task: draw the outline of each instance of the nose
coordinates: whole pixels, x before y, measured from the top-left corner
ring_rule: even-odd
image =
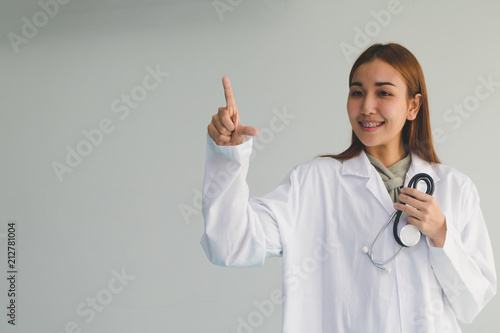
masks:
[[[363,115],[367,115],[376,113],[376,101],[374,97],[373,97],[369,94],[367,94],[363,100],[361,108],[361,112]]]

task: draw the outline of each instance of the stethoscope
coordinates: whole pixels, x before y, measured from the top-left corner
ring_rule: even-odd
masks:
[[[417,227],[411,224],[406,224],[398,233],[398,226],[402,211],[398,210],[395,210],[377,236],[369,252],[367,245],[362,248],[363,253],[367,254],[371,261],[376,267],[389,273],[391,272],[390,267],[384,267],[389,263],[395,259],[405,248],[414,246],[418,243],[421,237],[421,234]],[[374,250],[379,239],[390,223],[394,218],[393,234],[396,241],[402,247],[390,259],[382,261],[374,260]],[[408,182],[408,187],[417,188],[418,182],[423,181],[427,184],[427,188],[425,192],[427,194],[433,195],[434,191],[434,182],[432,177],[425,173],[418,173]]]

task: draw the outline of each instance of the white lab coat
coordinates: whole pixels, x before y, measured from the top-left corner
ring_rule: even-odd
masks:
[[[424,236],[416,246],[406,249],[390,265],[392,272],[387,273],[376,268],[361,250],[366,244],[370,249],[375,237],[395,209],[381,178],[364,153],[343,163],[331,158],[318,158],[296,165],[273,191],[262,196],[250,198],[246,180],[253,139],[246,136],[243,144],[236,146],[217,146],[207,134],[206,164],[202,202],[205,230],[200,242],[211,263],[223,266],[263,266],[266,257],[282,256],[283,270],[283,333],[326,332],[437,332],[461,332],[456,320],[470,323],[496,293],[496,275],[491,245],[479,203],[478,192],[469,177],[443,164],[429,164],[414,154],[405,181],[405,186],[414,174],[424,172],[433,177],[435,184],[434,196],[446,218],[447,232],[444,248],[437,248]],[[393,237],[391,224],[377,244],[375,259],[382,260],[390,258],[399,248]]]

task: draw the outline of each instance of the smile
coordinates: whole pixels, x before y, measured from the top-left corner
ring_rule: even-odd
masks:
[[[385,123],[383,122],[359,122],[360,125],[365,128],[374,128],[379,127]]]

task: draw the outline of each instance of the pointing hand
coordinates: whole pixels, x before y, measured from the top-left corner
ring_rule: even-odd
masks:
[[[242,144],[245,135],[252,136],[258,135],[258,129],[251,126],[243,126],[240,122],[238,111],[234,97],[233,91],[228,77],[224,76],[222,79],[226,102],[226,107],[219,107],[217,114],[213,115],[212,121],[208,126],[208,131],[209,135],[217,145],[232,146]]]

